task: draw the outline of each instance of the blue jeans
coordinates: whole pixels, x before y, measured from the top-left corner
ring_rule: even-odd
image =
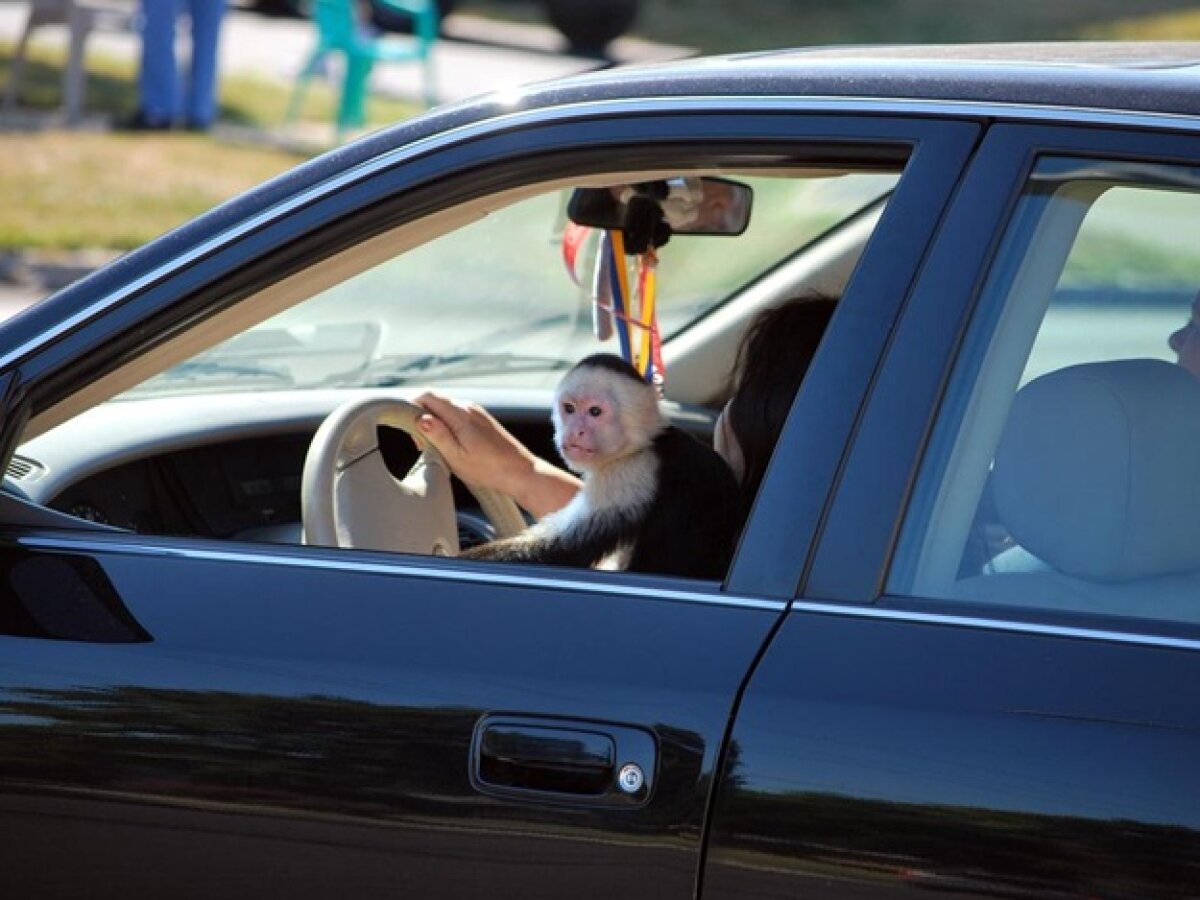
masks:
[[[138,83],[140,111],[146,121],[158,124],[172,123],[183,118],[192,127],[207,128],[216,118],[217,59],[220,27],[228,0],[142,0],[142,52]],[[185,7],[190,20],[191,38],[190,66],[185,91],[181,90],[181,78],[175,51],[176,21]]]

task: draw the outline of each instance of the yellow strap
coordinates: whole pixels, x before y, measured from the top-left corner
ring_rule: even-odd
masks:
[[[640,265],[645,267],[642,277],[642,294],[638,318],[642,324],[636,367],[642,376],[646,377],[651,361],[651,340],[655,319],[656,285],[656,270],[657,260],[653,251],[648,251],[640,258]]]

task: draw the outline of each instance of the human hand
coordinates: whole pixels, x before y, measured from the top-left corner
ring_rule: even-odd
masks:
[[[414,401],[428,412],[416,421],[419,431],[443,456],[455,474],[465,481],[510,494],[512,483],[521,479],[526,471],[532,467],[532,454],[479,404],[454,400],[434,392],[425,392]]]
[[[508,432],[495,418],[478,404],[454,400],[434,392],[425,392],[414,401],[428,412],[417,420],[418,432],[442,454],[452,471],[463,481],[508,495],[536,516],[540,517],[565,505],[578,490],[579,480],[537,457]]]

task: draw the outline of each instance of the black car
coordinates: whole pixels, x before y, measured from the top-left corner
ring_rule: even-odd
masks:
[[[1190,305],[1200,286],[1200,45],[1077,45],[803,50],[605,71],[434,111],[309,162],[115,262],[0,325],[0,391],[7,476],[0,497],[0,884],[11,897],[833,898],[917,897],[1180,898],[1200,895],[1200,341]],[[562,259],[571,197],[582,188],[666,204],[719,178],[753,194],[747,227],[695,235],[680,224],[657,255],[665,408],[675,423],[708,441],[738,343],[758,311],[814,291],[839,298],[723,581],[462,560],[454,552],[495,532],[469,494],[399,487],[417,452],[395,412],[428,387],[483,404],[525,444],[553,461],[548,404],[565,367],[600,348],[591,237]]]

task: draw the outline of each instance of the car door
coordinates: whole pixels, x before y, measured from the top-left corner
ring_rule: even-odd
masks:
[[[3,511],[0,765],[0,869],[9,892],[31,896],[352,896],[693,897],[700,865],[704,819],[729,718],[745,675],[787,604],[805,554],[796,548],[762,566],[751,542],[729,585],[586,571],[472,564],[437,558],[169,537],[92,528],[8,498]],[[531,113],[401,146],[288,197],[277,186],[269,207],[231,215],[193,247],[178,237],[7,326],[0,334],[0,364],[8,378],[5,446],[12,447],[24,418],[84,390],[105,374],[284,277],[303,278],[308,260],[503,186],[597,172],[625,160],[642,167],[737,153],[864,156],[897,146],[910,160],[845,301],[845,339],[857,338],[865,359],[837,391],[838,409],[816,450],[798,535],[810,534],[848,432],[873,354],[878,353],[979,129],[973,123],[807,114],[797,105],[643,103],[637,111],[586,103],[543,120]]]
[[[1200,616],[1194,514],[1198,384],[1179,353],[1200,270],[1192,235],[1200,215],[1196,178],[1200,141],[1191,130],[1072,127],[998,124],[989,130],[907,307],[878,377],[801,590],[746,688],[724,757],[704,883],[704,897],[907,897],[927,888],[964,896],[1194,897],[1200,846]],[[812,423],[807,389],[791,415],[797,431]]]

